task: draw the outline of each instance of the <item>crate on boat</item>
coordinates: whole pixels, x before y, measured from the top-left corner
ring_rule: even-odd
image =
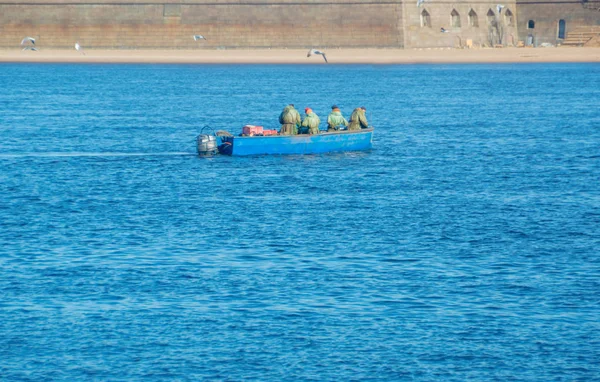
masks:
[[[266,136],[277,135],[278,133],[276,129],[264,129],[263,131],[263,135]]]
[[[243,128],[242,134],[245,135],[251,136],[256,135],[263,134],[263,126],[247,125],[246,124]]]

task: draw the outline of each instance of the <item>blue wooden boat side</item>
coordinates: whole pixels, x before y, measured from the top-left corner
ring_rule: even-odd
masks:
[[[239,137],[222,137],[221,153],[236,156],[275,154],[315,154],[331,152],[369,150],[372,146],[373,128],[354,131],[323,132],[317,135],[290,135]]]

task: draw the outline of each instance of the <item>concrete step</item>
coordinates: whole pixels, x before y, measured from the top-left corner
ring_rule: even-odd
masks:
[[[580,27],[568,32],[571,33],[600,33],[600,28],[592,27]]]
[[[600,34],[600,26],[584,26],[576,28],[568,33],[565,39],[561,45],[564,46],[582,46],[590,41]]]
[[[586,44],[586,43],[591,40],[588,40],[584,42],[566,42],[561,43],[561,46],[573,46],[577,47],[578,46],[582,46]]]
[[[592,37],[600,33],[600,32],[569,32],[568,35],[569,37],[573,36],[574,37]]]
[[[573,35],[569,34],[565,40],[584,40],[592,38],[596,36],[597,36],[597,34],[587,35]]]

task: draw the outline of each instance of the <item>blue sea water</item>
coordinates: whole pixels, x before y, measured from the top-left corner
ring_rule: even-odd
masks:
[[[600,64],[339,66],[133,65],[55,65],[3,64],[0,69],[0,380],[303,380],[600,381]],[[194,139],[204,125],[237,133],[245,123],[277,128],[278,113],[290,101],[300,109],[310,105],[325,122],[330,105],[337,103],[347,117],[354,107],[365,105],[370,123],[376,128],[372,151],[305,156],[222,157],[197,158]]]

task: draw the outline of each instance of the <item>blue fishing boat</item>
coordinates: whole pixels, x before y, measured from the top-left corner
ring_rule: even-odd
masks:
[[[198,140],[198,154],[203,155],[210,155],[217,151],[221,154],[233,156],[241,156],[274,154],[278,155],[293,154],[299,155],[306,154],[316,154],[333,152],[369,150],[372,146],[373,128],[350,131],[346,130],[331,132],[324,132],[314,135],[303,134],[297,135],[276,135],[264,136],[260,135],[250,136],[217,136],[199,135]]]

